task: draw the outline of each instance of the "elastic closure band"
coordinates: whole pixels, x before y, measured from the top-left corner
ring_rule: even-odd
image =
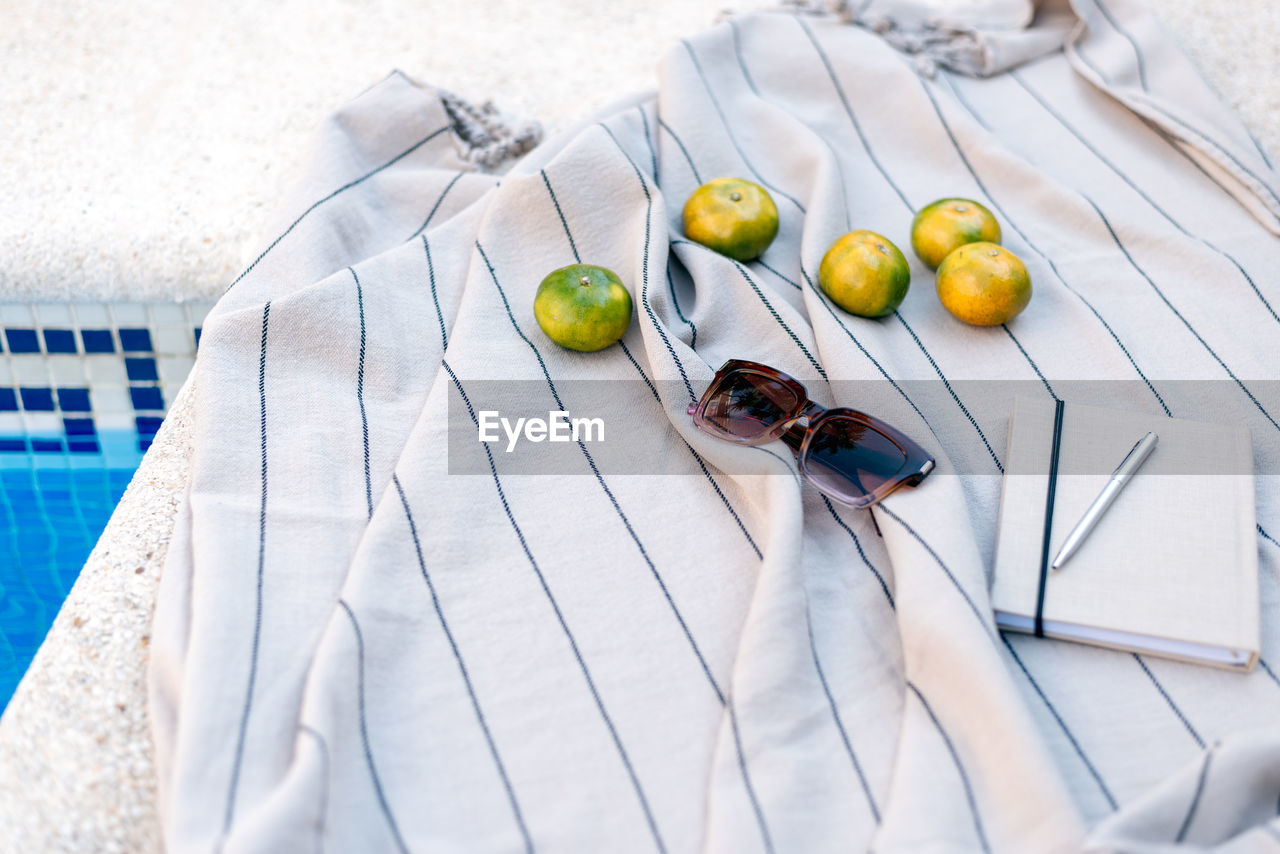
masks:
[[[1056,399],[1050,464],[1048,479],[1042,548],[1034,624],[1034,632],[1037,637],[1044,637],[1043,614],[1047,579],[1050,562],[1050,544],[1059,460],[1064,407],[1064,402],[1060,399]]]

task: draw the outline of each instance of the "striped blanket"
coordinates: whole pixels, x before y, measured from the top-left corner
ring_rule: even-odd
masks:
[[[502,174],[483,170],[457,103],[397,72],[343,107],[321,129],[277,221],[205,325],[197,367],[194,474],[163,576],[149,671],[166,840],[171,851],[1068,851],[1277,850],[1280,785],[1280,497],[1270,476],[1258,479],[1263,663],[1249,676],[995,631],[987,594],[1011,393],[1069,397],[1086,383],[1121,389],[1129,407],[1184,416],[1209,394],[1217,417],[1249,425],[1261,472],[1277,470],[1280,303],[1280,177],[1243,127],[1132,0],[1074,0],[993,27],[891,17],[875,2],[837,17],[773,12],[730,20],[672,49],[659,66],[660,88],[541,144]],[[736,448],[695,431],[685,409],[727,358],[763,361],[802,379],[817,402],[869,409],[931,450],[939,471],[869,512],[839,508],[799,478],[786,447]],[[846,230],[870,227],[906,249],[912,213],[940,196],[972,197],[992,209],[1035,282],[1030,308],[1004,327],[970,328],[949,317],[933,294],[932,274],[912,257],[913,287],[898,312],[877,321],[844,314],[815,285],[822,253]],[[531,304],[542,275],[577,260],[616,270],[635,297],[635,318],[620,344],[592,355],[561,350],[538,330]],[[682,239],[682,203],[700,183],[727,175],[762,183],[779,203],[781,233],[760,261],[741,265]],[[514,388],[544,412],[608,410],[605,441],[560,445],[554,471],[528,472],[499,444],[476,442],[480,414],[497,388]]]

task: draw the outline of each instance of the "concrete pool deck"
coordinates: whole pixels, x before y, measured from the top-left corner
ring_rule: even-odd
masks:
[[[104,3],[74,10],[24,2],[5,63],[16,63],[3,99],[16,122],[4,160],[19,201],[0,210],[0,293],[7,299],[213,297],[236,275],[247,239],[263,227],[274,193],[312,127],[333,107],[398,65],[421,79],[478,99],[491,94],[506,110],[542,119],[550,130],[630,92],[653,86],[653,66],[669,43],[712,22],[719,2],[621,3],[602,11],[598,4],[577,1],[548,8],[510,2],[435,4],[426,9],[389,1],[360,12],[336,0],[317,3],[287,2],[268,12],[242,2],[184,12],[148,1],[126,22]],[[0,724],[0,850],[151,851],[160,849],[155,780],[145,708],[145,663],[155,589],[187,474],[191,450],[190,385],[179,398]],[[1228,104],[1233,106],[1273,155],[1280,155],[1280,93],[1274,56],[1280,41],[1280,8],[1267,0],[1153,0],[1155,11]],[[586,35],[609,52],[582,51],[570,69],[559,47],[567,31]],[[134,57],[150,55],[155,62],[141,67]],[[84,144],[90,127],[96,144]]]

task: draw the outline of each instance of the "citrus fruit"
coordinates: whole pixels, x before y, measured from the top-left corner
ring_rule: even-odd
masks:
[[[904,299],[910,283],[910,273],[907,260],[896,246],[882,235],[865,229],[847,233],[837,240],[826,253],[819,267],[818,279],[821,290],[846,312],[865,317],[880,317],[892,313]]]
[[[981,241],[1000,243],[1001,229],[996,219],[987,208],[971,200],[956,198],[946,198],[934,202],[920,210],[913,219],[911,231],[912,248],[919,258],[932,269],[937,269],[947,255],[962,245]]]
[[[777,208],[768,192],[757,184],[738,178],[719,178],[702,185],[686,200],[682,216],[683,229],[686,237],[715,251],[740,261],[749,261],[761,255],[776,237],[779,225]]]
[[[1002,324],[1010,320],[1026,307],[1032,297],[1032,283],[1023,262],[1009,250],[990,242],[968,243],[950,253],[938,268],[936,276],[937,293],[944,307],[957,318],[972,325],[989,326]]]
[[[632,309],[632,298],[617,275],[609,269],[593,265],[575,264],[552,271],[539,283],[534,302],[534,314],[541,329],[558,345],[578,351],[596,351],[609,346],[621,338],[630,324]]]

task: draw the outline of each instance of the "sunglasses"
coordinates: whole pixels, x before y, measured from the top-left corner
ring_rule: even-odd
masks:
[[[916,486],[935,468],[935,461],[921,447],[885,422],[855,410],[844,408],[827,409],[809,399],[802,383],[771,367],[745,360],[729,360],[721,367],[698,403],[687,408],[699,430],[738,445],[760,445],[781,438],[796,456],[800,472],[821,491],[836,501],[857,508],[871,507],[902,485]]]

